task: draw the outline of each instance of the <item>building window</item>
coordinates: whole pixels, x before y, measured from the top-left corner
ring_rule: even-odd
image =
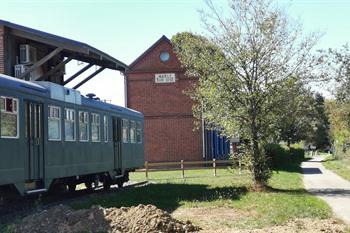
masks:
[[[128,143],[129,141],[129,120],[125,119],[122,119],[122,135],[123,143]]]
[[[68,141],[75,141],[76,137],[75,130],[75,111],[71,109],[65,109],[65,140]]]
[[[132,143],[136,143],[136,125],[135,121],[130,121],[130,142]]]
[[[51,140],[57,141],[61,140],[61,122],[60,115],[61,117],[60,107],[54,106],[48,106],[48,139]]]
[[[91,140],[94,142],[99,142],[100,140],[100,115],[98,114],[92,113],[91,130]]]
[[[1,122],[1,127],[0,129],[2,138],[18,138],[19,134],[18,119],[18,99],[13,98],[9,97],[3,97],[3,95],[0,99],[0,106],[1,116],[0,114]]]
[[[109,127],[108,122],[108,117],[106,116],[104,116],[104,141],[107,142],[108,142],[108,125]]]
[[[136,123],[136,142],[138,143],[142,143],[142,132],[141,123],[142,122],[138,121]]]
[[[89,122],[89,117],[88,112],[81,112],[80,110],[79,115],[79,140],[82,141],[88,141],[89,139],[88,135],[89,135],[88,129],[89,130],[88,126]]]

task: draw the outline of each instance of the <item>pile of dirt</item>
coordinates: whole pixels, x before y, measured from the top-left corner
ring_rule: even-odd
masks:
[[[89,209],[74,210],[67,206],[59,205],[24,218],[19,224],[15,225],[15,232],[21,233],[28,232],[34,233],[55,232],[62,233],[85,232],[109,232],[113,233],[126,232],[141,233],[162,232],[166,233],[175,232],[195,232],[199,230],[197,227],[193,226],[191,222],[183,222],[172,218],[170,214],[152,205],[139,205],[135,207],[109,208],[103,208],[99,206],[94,206]]]

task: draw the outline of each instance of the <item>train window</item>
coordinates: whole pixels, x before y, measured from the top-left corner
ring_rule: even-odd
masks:
[[[69,109],[65,109],[65,141],[75,141],[76,137],[75,124],[75,110]]]
[[[108,117],[106,116],[104,116],[104,141],[107,142],[108,142]]]
[[[122,135],[123,143],[128,143],[129,141],[129,120],[125,119],[122,119]]]
[[[132,121],[131,119],[130,124],[130,142],[132,143],[136,143],[136,125],[135,121]]]
[[[9,97],[3,97],[2,95],[0,105],[1,116],[0,114],[1,122],[1,127],[0,129],[2,138],[18,138],[19,134],[18,129],[19,131],[18,123],[19,125],[18,118],[18,99],[13,98]]]
[[[91,130],[91,140],[95,142],[99,142],[100,140],[100,115],[98,114],[92,113]]]
[[[48,106],[48,139],[56,141],[61,140],[61,111],[60,107],[54,106]]]
[[[89,130],[88,126],[89,122],[88,112],[79,112],[79,140],[82,141],[88,141],[89,137],[88,138],[89,133],[88,129]]]
[[[136,123],[136,142],[138,143],[142,143],[142,132],[141,123],[142,122],[138,121]]]

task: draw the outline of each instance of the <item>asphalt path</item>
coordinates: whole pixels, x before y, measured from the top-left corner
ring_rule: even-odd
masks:
[[[306,162],[303,162],[302,165],[304,181],[305,189],[311,193],[319,197],[327,202],[332,209],[335,215],[346,223],[350,225],[350,182],[340,177],[331,171],[324,168],[322,164],[323,157],[316,157]]]

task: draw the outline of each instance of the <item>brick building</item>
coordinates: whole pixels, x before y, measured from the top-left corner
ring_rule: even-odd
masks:
[[[216,132],[199,130],[193,131],[194,125],[194,120],[192,112],[192,102],[190,98],[183,93],[197,80],[186,77],[183,69],[172,48],[170,40],[167,37],[163,36],[130,65],[127,74],[127,107],[143,112],[145,117],[145,127],[144,131],[145,143],[145,160],[150,161],[178,161],[182,159],[187,160],[197,160],[210,159],[214,157],[219,158],[224,158],[228,153],[228,144],[224,138],[219,136]]]

